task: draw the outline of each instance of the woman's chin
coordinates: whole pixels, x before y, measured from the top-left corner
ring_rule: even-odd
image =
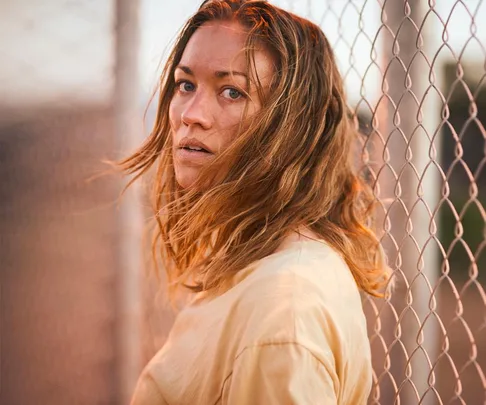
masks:
[[[177,178],[176,178],[178,185],[183,189],[188,190],[194,188],[194,187],[196,183],[196,179],[194,178],[183,177],[179,177]]]
[[[200,178],[202,168],[188,167],[179,167],[175,166],[175,178],[179,186],[183,189],[188,191],[191,190],[203,191],[208,189],[217,182],[221,180],[223,175],[224,171],[220,170],[217,175],[212,176],[205,179]]]
[[[184,168],[178,169],[176,168],[175,174],[176,180],[179,185],[182,189],[192,189],[197,185],[197,181],[199,176],[199,170],[192,168]]]

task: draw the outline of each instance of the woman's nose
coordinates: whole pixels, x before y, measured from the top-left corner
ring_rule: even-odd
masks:
[[[206,130],[212,128],[212,117],[210,103],[202,94],[195,94],[189,102],[186,107],[182,112],[181,119],[182,123],[187,126],[198,125]]]

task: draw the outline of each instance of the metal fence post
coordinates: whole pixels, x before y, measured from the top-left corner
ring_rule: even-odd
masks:
[[[391,199],[388,211],[391,227],[389,231],[393,242],[387,245],[390,255],[390,263],[395,272],[397,286],[392,302],[398,316],[397,324],[387,326],[393,329],[393,344],[389,346],[391,361],[391,371],[399,390],[390,397],[385,396],[382,403],[402,403],[407,405],[437,403],[432,388],[435,383],[435,371],[433,367],[436,360],[438,343],[437,326],[430,314],[435,310],[436,304],[432,290],[437,282],[439,271],[437,245],[430,243],[431,237],[437,230],[437,222],[432,213],[438,201],[440,182],[436,172],[426,165],[432,160],[438,159],[438,138],[433,137],[437,130],[440,111],[436,100],[428,94],[430,62],[427,57],[427,50],[430,43],[429,24],[421,25],[430,6],[423,0],[385,1],[382,12],[382,23],[390,30],[384,41],[385,51],[383,90],[390,100],[390,106],[387,110],[386,127],[388,158],[384,159],[392,174],[388,176],[384,185],[385,197]],[[437,152],[433,159],[429,156]]]
[[[115,332],[116,350],[116,404],[128,404],[140,371],[141,361],[141,315],[140,272],[143,261],[141,244],[142,226],[142,209],[139,196],[139,189],[136,184],[127,191],[118,207],[118,260],[116,272],[117,287],[117,315]],[[142,136],[141,117],[139,110],[140,78],[139,80],[138,58],[140,35],[140,0],[116,0],[116,40],[114,106],[116,143],[119,147],[119,152],[125,155],[139,144]]]

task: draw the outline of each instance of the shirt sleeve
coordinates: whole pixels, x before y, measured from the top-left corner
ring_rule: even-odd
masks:
[[[162,395],[156,383],[149,373],[144,372],[140,377],[137,383],[130,405],[165,405],[167,404]]]
[[[337,396],[339,381],[333,366],[334,362],[330,359],[328,364],[318,359],[306,348],[296,343],[272,343],[270,344],[247,347],[236,359],[232,375],[227,379],[223,392],[223,405],[251,405],[258,404],[275,405],[279,404],[314,405],[318,404],[327,405],[337,405]]]

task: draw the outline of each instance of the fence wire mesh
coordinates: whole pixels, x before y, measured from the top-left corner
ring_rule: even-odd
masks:
[[[379,204],[377,211],[380,236],[392,269],[395,289],[386,300],[364,299],[373,358],[373,385],[369,403],[374,405],[403,404],[486,404],[486,130],[486,3],[480,0],[276,0],[272,2],[318,22],[332,44],[347,87],[348,98],[365,139],[363,171],[371,177]],[[106,181],[86,185],[84,180],[100,169],[99,161],[120,146],[114,135],[118,107],[110,99],[114,85],[112,46],[115,39],[115,3],[52,0],[32,5],[23,0],[0,7],[0,38],[15,38],[2,47],[2,59],[11,61],[12,68],[0,65],[0,160],[0,222],[5,232],[0,242],[2,289],[2,342],[0,402],[13,405],[30,403],[117,404],[116,376],[121,354],[114,349],[121,316],[115,304],[119,262],[118,214],[112,209],[118,190]],[[164,341],[174,318],[154,302],[156,278],[148,278],[143,286],[143,360],[148,360]],[[142,1],[146,14],[154,7],[165,13],[172,7],[168,2]],[[21,33],[37,52],[19,53]],[[192,13],[201,1],[195,0],[180,1],[180,6]],[[164,46],[157,42],[155,52],[161,54]],[[78,71],[82,65],[84,74],[65,74]]]
[[[482,1],[424,1],[348,0],[323,2],[280,2],[319,23],[332,42],[361,128],[366,136],[365,150],[370,157],[365,168],[371,174],[376,195],[381,201],[378,216],[382,242],[387,252],[396,287],[392,295],[383,302],[365,298],[374,363],[374,381],[370,404],[486,404],[486,297],[484,289],[486,262],[485,193],[486,133],[484,128],[486,105],[486,32],[480,23],[486,19],[486,7]]]

